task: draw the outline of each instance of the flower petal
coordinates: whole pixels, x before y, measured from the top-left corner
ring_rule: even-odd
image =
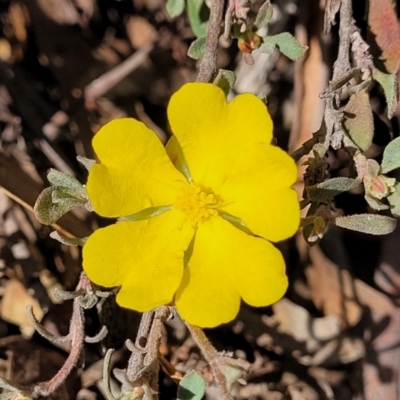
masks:
[[[183,223],[183,214],[179,211],[171,210],[151,219],[140,221],[121,222],[102,229],[98,229],[89,238],[83,249],[83,267],[90,280],[99,285],[109,287],[122,285],[122,289],[117,296],[117,301],[121,306],[139,311],[145,311],[161,305],[170,303],[176,290],[180,283],[183,272],[183,258],[194,232],[190,225]]]
[[[300,217],[300,208],[296,192],[289,187],[295,183],[297,175],[297,168],[292,158],[282,150],[275,146],[263,144],[257,144],[240,154],[232,165],[226,180],[220,188],[216,189],[217,194],[222,198],[223,203],[222,210],[242,220],[252,232],[274,242],[285,239],[293,235],[299,227]]]
[[[149,207],[165,206],[173,203],[185,179],[175,168],[169,159],[162,144],[156,135],[142,123],[133,119],[124,118],[114,120],[102,127],[93,139],[93,147],[101,163],[93,166],[89,174],[87,190],[95,211],[102,216],[111,217],[126,216],[137,212]]]
[[[224,92],[214,84],[198,83],[190,83],[185,85],[172,96],[168,108],[168,116],[172,131],[179,141],[195,183],[211,188],[219,186],[224,179],[235,157],[244,149],[252,143],[270,143],[272,138],[272,122],[265,105],[262,101],[252,94],[245,94],[237,96],[233,101],[227,103]],[[182,112],[186,112],[186,118],[182,118]]]
[[[198,226],[194,242],[193,252],[176,295],[175,300],[179,314],[189,323],[203,327],[212,327],[233,320],[239,311],[241,297],[252,306],[265,306],[273,303],[282,297],[287,287],[287,278],[285,274],[285,265],[281,254],[273,245],[264,239],[248,235],[236,228],[226,221],[219,217],[214,217]]]

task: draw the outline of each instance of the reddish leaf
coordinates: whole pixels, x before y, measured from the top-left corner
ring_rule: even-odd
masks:
[[[376,42],[382,52],[382,60],[386,68],[389,73],[395,73],[399,70],[400,58],[400,26],[393,8],[391,0],[370,0],[369,4],[368,23],[371,31],[375,36]]]

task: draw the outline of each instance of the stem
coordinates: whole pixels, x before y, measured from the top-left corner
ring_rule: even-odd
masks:
[[[199,72],[197,79],[198,82],[211,82],[217,73],[217,51],[222,19],[223,19],[224,0],[213,0],[211,6],[210,17],[206,40],[206,49],[200,65]]]
[[[349,58],[350,54],[351,34],[353,30],[352,9],[352,4],[351,0],[342,0],[340,10],[340,22],[339,35],[340,41],[338,54],[338,58],[334,64],[333,71],[333,76],[332,80],[335,81],[342,77],[346,72],[350,70],[350,62]]]
[[[204,333],[202,329],[196,326],[186,323],[187,326],[196,344],[199,348],[206,361],[208,362],[211,368],[215,382],[220,391],[220,400],[233,400],[233,398],[229,392],[227,386],[226,378],[220,368],[220,364],[218,361],[219,355],[217,351],[213,346]]]

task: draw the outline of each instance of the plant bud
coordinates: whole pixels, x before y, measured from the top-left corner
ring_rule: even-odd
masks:
[[[238,39],[238,46],[241,51],[245,53],[250,53],[254,50],[260,47],[261,43],[261,37],[254,32],[250,30],[248,30],[241,34]]]

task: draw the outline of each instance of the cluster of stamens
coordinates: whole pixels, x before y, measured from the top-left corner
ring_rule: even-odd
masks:
[[[218,214],[216,208],[218,205],[218,201],[217,197],[214,193],[205,190],[192,183],[183,189],[182,194],[178,196],[175,204],[175,208],[181,210],[186,214],[187,220],[191,221],[193,225],[206,220],[210,217]]]

